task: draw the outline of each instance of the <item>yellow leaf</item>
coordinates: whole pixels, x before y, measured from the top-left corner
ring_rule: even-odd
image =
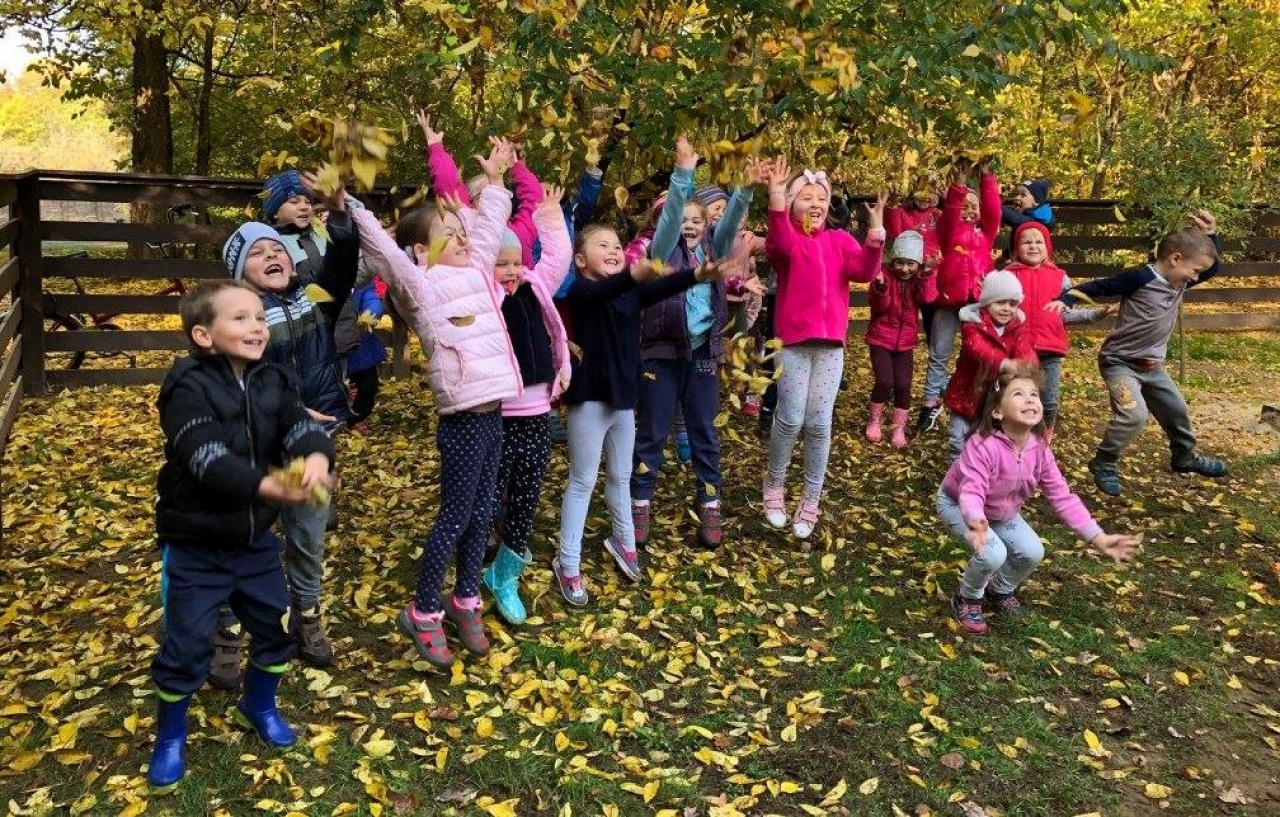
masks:
[[[1235,675],[1231,675],[1227,683],[1227,686],[1233,689],[1241,689],[1244,687],[1240,681]]]
[[[446,764],[449,751],[447,746],[437,750],[435,757],[435,767],[438,772],[442,772]]]
[[[1090,749],[1097,749],[1101,747],[1101,742],[1097,735],[1090,730],[1086,729],[1083,734],[1084,740]]]
[[[797,739],[797,726],[793,723],[783,728],[781,732],[781,739],[785,742],[795,742]]]
[[[962,52],[961,56],[968,58],[974,58],[978,56],[982,53],[980,48],[975,44],[971,44]]]
[[[655,798],[659,791],[661,784],[660,780],[654,779],[645,784],[642,794],[643,801],[648,804]]]
[[[878,777],[873,777],[862,782],[859,786],[859,793],[864,796],[868,796],[874,793],[878,788],[880,782]]]
[[[492,719],[485,717],[480,717],[476,723],[476,733],[481,739],[490,737],[494,734],[495,728]]]
[[[1016,759],[1018,755],[1018,751],[1014,746],[1006,744],[997,744],[997,748],[1002,754],[1011,759]]]
[[[1187,674],[1182,671],[1175,671],[1172,675],[1173,680],[1179,684],[1185,686],[1190,686],[1190,680]]]
[[[366,754],[372,758],[383,758],[395,749],[395,741],[391,739],[370,740],[362,745],[362,747]]]
[[[614,191],[614,196],[617,209],[621,210],[625,210],[629,197],[629,192],[625,186],[617,186]]]
[[[1125,223],[1127,220],[1121,211],[1118,205],[1113,206],[1113,215],[1117,223]]]
[[[499,803],[492,803],[488,805],[482,805],[483,810],[493,817],[516,817],[517,812],[516,808],[520,802],[519,798],[513,798]]]
[[[1144,795],[1148,798],[1154,800],[1160,800],[1168,798],[1172,793],[1173,790],[1167,786],[1155,783],[1147,783],[1144,788]]]
[[[148,809],[148,801],[144,800],[138,800],[131,803],[120,812],[120,817],[137,817]]]
[[[304,293],[313,303],[317,304],[329,303],[335,300],[332,294],[317,284],[313,283],[307,285],[304,289]]]
[[[75,801],[70,808],[70,814],[75,815],[80,815],[92,809],[97,803],[97,797],[92,794],[86,794]]]
[[[827,553],[822,556],[820,564],[821,564],[821,568],[824,572],[829,573],[835,568],[835,555],[831,553]]]
[[[9,762],[8,767],[16,771],[26,771],[31,769],[38,765],[44,754],[43,752],[24,752],[19,754]]]
[[[452,53],[456,56],[464,56],[472,51],[481,43],[481,37],[476,37],[471,40],[455,48]]]

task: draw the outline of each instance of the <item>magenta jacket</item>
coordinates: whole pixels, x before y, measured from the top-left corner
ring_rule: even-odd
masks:
[[[1047,501],[1062,522],[1086,543],[1102,532],[1079,497],[1071,491],[1058,466],[1051,450],[1037,434],[1031,434],[1021,452],[1016,451],[1013,442],[1002,432],[997,431],[986,437],[977,431],[969,436],[959,459],[953,463],[942,484],[942,491],[957,502],[965,520],[1006,521],[1019,514],[1023,503],[1039,489],[1043,490]]]
[[[542,201],[544,193],[540,182],[523,161],[517,161],[511,170],[511,180],[519,207],[510,217],[507,224],[520,241],[522,250],[522,263],[526,269],[534,268],[533,253],[534,242],[537,237],[537,228],[533,218],[533,213]],[[459,196],[466,205],[474,207],[467,187],[455,162],[441,142],[430,145],[427,152],[428,168],[431,178],[433,196],[438,196],[443,193],[452,193]]]
[[[849,282],[868,283],[880,272],[883,257],[884,229],[871,230],[865,247],[846,231],[820,226],[813,235],[806,235],[792,222],[787,211],[769,209],[765,251],[777,279],[775,334],[786,346],[814,340],[844,343],[848,331],[849,313]]]
[[[887,269],[871,285],[868,292],[870,319],[867,324],[866,343],[895,352],[908,351],[914,348],[918,340],[919,328],[919,307],[933,302],[937,296],[936,276],[933,271],[923,272],[905,281],[894,275],[891,270]]]
[[[963,222],[960,215],[969,190],[963,185],[952,185],[948,190],[942,216],[938,225],[938,239],[943,258],[938,268],[938,284],[939,294],[936,307],[954,309],[979,300],[982,279],[993,267],[992,250],[1001,226],[1001,202],[998,182],[993,173],[983,173],[980,179],[978,220],[973,223]]]

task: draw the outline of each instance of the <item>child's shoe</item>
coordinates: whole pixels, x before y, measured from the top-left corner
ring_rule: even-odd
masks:
[[[1228,467],[1224,461],[1215,457],[1198,454],[1194,454],[1189,460],[1179,463],[1171,463],[1171,470],[1176,473],[1183,474],[1196,474],[1211,478],[1219,478],[1227,475]]]
[[[793,532],[795,536],[803,540],[808,538],[812,533],[820,516],[819,499],[803,498],[796,510],[793,520]]]
[[[676,449],[678,461],[686,463],[690,462],[692,457],[691,447],[687,431],[682,430],[676,434]]]
[[[402,610],[397,618],[397,625],[413,642],[415,649],[426,662],[438,668],[446,668],[452,665],[454,658],[447,644],[443,628],[443,614],[430,615],[419,613],[412,602]]]
[[[785,527],[788,519],[785,509],[785,499],[784,490],[781,486],[777,487],[771,487],[766,480],[763,485],[763,503],[766,521],[771,526],[778,529]]]
[[[213,638],[213,654],[207,679],[209,684],[216,689],[225,690],[239,689],[243,682],[240,655],[240,649],[242,641],[242,635],[237,624],[235,628],[219,627]]]
[[[1026,614],[1027,610],[1014,593],[998,593],[988,586],[985,590],[984,599],[985,603],[998,613],[1014,617],[1020,617]]]
[[[638,561],[638,555],[635,550],[628,552],[611,536],[604,541],[604,547],[615,560],[623,574],[632,582],[638,582],[642,580],[643,574]]]
[[[719,500],[710,500],[698,506],[697,514],[699,519],[699,527],[698,534],[699,540],[703,547],[710,549],[718,548],[722,541],[721,517]]]
[[[757,427],[757,432],[759,436],[766,438],[771,437],[775,410],[762,404],[760,409]]]
[[[275,747],[287,747],[296,744],[296,735],[279,713],[276,706],[276,695],[282,674],[261,668],[251,662],[245,674],[244,692],[233,714],[238,723],[257,732],[264,741]]]
[[[148,769],[148,781],[157,795],[173,791],[185,774],[185,750],[188,731],[187,716],[190,699],[189,695],[172,702],[158,699],[156,725],[156,740]]]
[[[1096,487],[1105,494],[1112,496],[1119,496],[1122,492],[1116,463],[1101,461],[1096,456],[1086,465],[1093,477]]]
[[[494,560],[482,574],[482,581],[493,595],[498,612],[509,624],[516,625],[523,624],[527,617],[527,612],[519,593],[519,581],[525,567],[532,563],[532,555],[527,550],[523,557],[517,554],[510,548],[499,544]]]
[[[563,572],[560,560],[557,556],[552,562],[553,571],[557,579],[557,583],[566,601],[570,604],[577,607],[585,607],[588,603],[589,597],[581,575],[568,576]]]
[[[469,609],[458,604],[456,596],[451,595],[444,604],[445,619],[455,627],[459,639],[468,651],[479,656],[484,656],[489,652],[490,646],[484,631],[484,626],[477,598],[475,607]]]
[[[954,616],[964,630],[974,634],[981,634],[986,632],[987,626],[982,610],[982,601],[970,599],[961,596],[957,593],[952,597],[951,604]]]
[[[936,426],[942,412],[942,404],[931,406],[925,405],[921,407],[916,429],[917,434],[922,434],[933,430]]]
[[[893,447],[901,449],[908,445],[908,441],[906,435],[906,426],[908,422],[908,410],[895,408],[892,417],[892,425],[891,444]]]
[[[870,403],[870,414],[868,423],[865,430],[865,437],[869,442],[877,444],[881,442],[883,438],[882,425],[885,403]]]
[[[742,411],[743,415],[749,418],[755,419],[759,417],[762,400],[760,396],[755,394],[748,394],[745,399],[743,404]]]
[[[290,619],[290,623],[292,634],[299,644],[298,657],[311,666],[320,668],[332,666],[334,656],[333,649],[320,615],[319,607],[317,606],[309,610],[300,610],[294,606]]]
[[[650,509],[650,500],[632,500],[632,511],[634,534],[637,548],[643,547],[649,539],[651,518]]]

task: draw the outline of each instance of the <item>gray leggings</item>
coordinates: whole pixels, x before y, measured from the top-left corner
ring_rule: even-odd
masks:
[[[805,434],[804,458],[805,498],[815,500],[821,496],[830,451],[832,416],[844,364],[844,347],[840,345],[801,344],[782,348],[777,359],[783,370],[777,385],[778,399],[769,446],[766,480],[771,487],[784,486],[787,467],[802,428]]]
[[[635,548],[629,479],[631,474],[635,437],[635,411],[617,410],[602,402],[586,402],[568,407],[567,425],[570,472],[562,503],[559,556],[563,573],[570,576],[579,574],[583,534],[591,498],[599,473],[602,456],[605,462],[605,497],[612,525],[612,535],[626,552]]]
[[[1044,547],[1038,535],[1019,514],[1007,520],[990,520],[982,555],[973,554],[970,558],[959,587],[959,595],[970,600],[982,599],[988,582],[994,591],[1001,594],[1013,593],[1044,558]],[[948,530],[969,546],[967,523],[956,500],[940,490],[937,496],[937,508],[941,519]]]

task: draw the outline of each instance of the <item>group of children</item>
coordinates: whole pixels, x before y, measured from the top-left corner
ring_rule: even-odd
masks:
[[[435,197],[388,227],[346,193],[320,197],[312,175],[288,170],[266,183],[266,222],[241,224],[222,249],[232,280],[200,286],[182,301],[182,322],[193,354],[175,364],[158,398],[166,445],[157,512],[166,634],[153,668],[158,698],[157,740],[148,777],[158,789],[176,785],[185,772],[186,710],[191,695],[221,668],[220,686],[244,689],[236,717],[274,746],[297,739],[275,708],[275,688],[294,649],[314,666],[334,658],[319,610],[327,506],[315,498],[337,484],[332,436],[344,424],[358,431],[376,395],[377,353],[360,354],[386,299],[422,342],[436,423],[441,506],[424,547],[418,583],[396,622],[425,662],[443,668],[454,662],[445,627],[474,655],[489,652],[479,595],[482,583],[509,624],[526,620],[519,591],[551,447],[555,403],[565,408],[570,477],[563,493],[553,576],[570,606],[589,603],[581,556],[586,516],[603,461],[610,534],[602,544],[628,581],[642,582],[654,491],[677,414],[683,416],[696,482],[697,537],[704,547],[721,544],[720,365],[732,298],[766,298],[780,369],[761,490],[765,522],[807,541],[818,523],[849,325],[849,283],[870,283],[868,342],[875,379],[865,437],[881,442],[886,404],[891,398],[890,443],[906,446],[914,347],[925,308],[930,357],[920,429],[932,428],[944,404],[950,409],[952,464],[937,496],[939,518],[974,550],[951,605],[961,628],[984,632],[983,604],[1010,615],[1022,611],[1015,592],[1044,554],[1038,538],[1020,517],[1021,504],[1039,488],[1068,526],[1108,557],[1129,559],[1135,540],[1103,533],[1062,478],[1050,447],[1068,320],[1096,320],[1106,309],[1075,309],[1076,301],[1122,295],[1118,326],[1103,346],[1100,366],[1111,393],[1113,421],[1089,467],[1102,491],[1119,494],[1118,457],[1153,412],[1170,437],[1173,470],[1221,477],[1222,461],[1196,453],[1185,404],[1161,365],[1177,304],[1186,288],[1216,272],[1215,224],[1207,212],[1160,243],[1154,264],[1074,288],[1051,258],[1043,181],[1025,183],[1028,219],[1014,231],[1012,265],[991,271],[1002,212],[996,177],[981,163],[977,194],[956,173],[941,211],[923,190],[900,208],[885,193],[866,206],[866,240],[829,224],[833,187],[823,171],[793,171],[783,157],[749,163],[740,188],[710,196],[692,185],[699,158],[685,138],[677,140],[670,186],[651,213],[651,225],[627,245],[613,227],[587,221],[602,173],[589,167],[574,198],[536,179],[508,140],[493,138],[480,175],[465,183],[429,119],[419,113]],[[763,259],[772,271],[773,292],[753,273],[758,240],[743,227],[756,185],[768,191]],[[803,484],[789,514],[786,470],[803,432]],[[251,634],[248,668],[240,675],[240,626]],[[954,378],[946,375],[957,333],[962,341]],[[452,594],[441,593],[450,566],[456,571]],[[298,463],[293,480],[280,476],[287,459]],[[313,215],[317,199],[329,213],[323,225]],[[282,518],[283,544],[270,530]]]

